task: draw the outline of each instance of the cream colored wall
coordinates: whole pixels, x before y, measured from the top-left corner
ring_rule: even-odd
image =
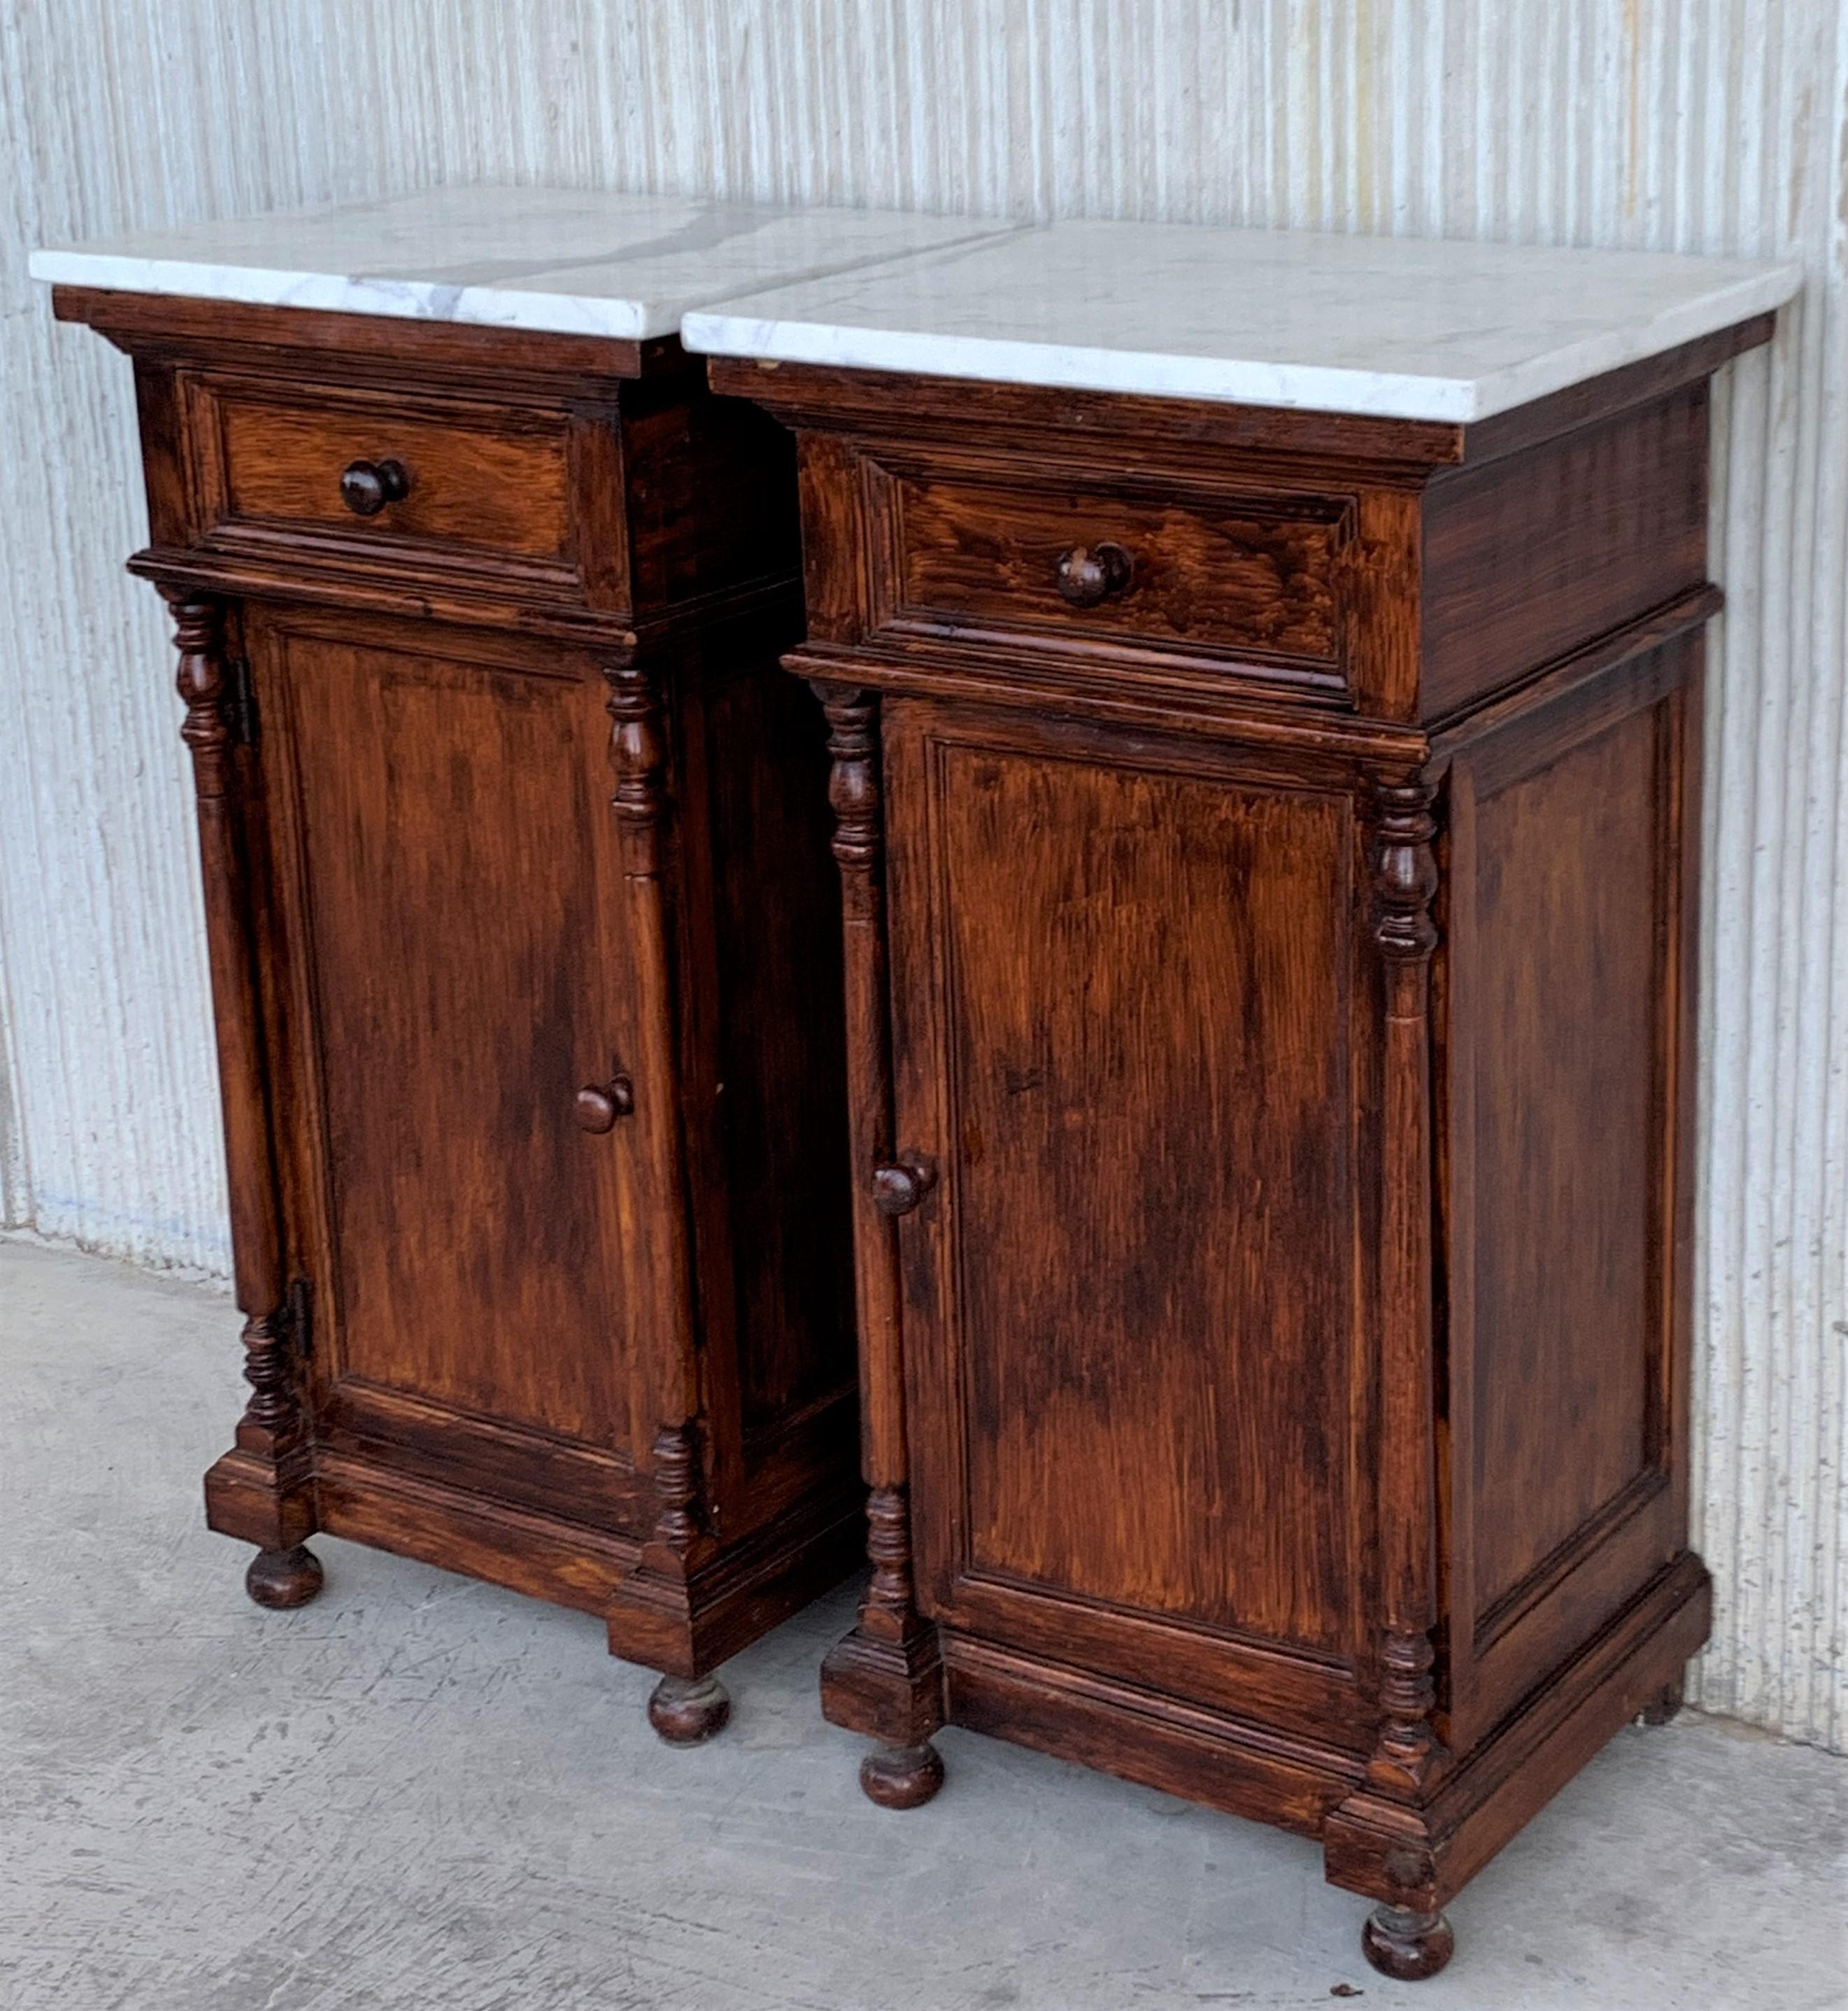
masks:
[[[119,570],[144,532],[126,369],[94,336],[55,328],[24,272],[30,244],[475,177],[1036,215],[1099,214],[1803,257],[1811,282],[1771,351],[1736,365],[1718,399],[1714,551],[1730,603],[1718,632],[1711,724],[1698,1384],[1700,1539],[1719,1584],[1715,1636],[1697,1676],[1701,1701],[1808,1740],[1848,1746],[1843,1379],[1848,1321],[1848,917],[1844,917],[1844,571],[1848,569],[1848,14],[1833,0],[0,0],[0,1196],[10,1221],[144,1262],[223,1270],[227,1255],[194,868],[166,656],[151,596]]]

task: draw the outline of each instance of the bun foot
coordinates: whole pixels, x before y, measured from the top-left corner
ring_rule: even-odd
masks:
[[[1682,1707],[1684,1685],[1679,1680],[1666,1685],[1643,1707],[1639,1714],[1642,1724],[1652,1727],[1665,1726],[1673,1721]]]
[[[1371,1967],[1388,1977],[1403,1981],[1423,1980],[1444,1969],[1454,1953],[1455,1936],[1450,1924],[1442,1913],[1422,1913],[1382,1904],[1376,1907],[1362,1928],[1362,1950]]]
[[[931,1799],[942,1786],[945,1774],[942,1761],[935,1746],[928,1741],[914,1746],[881,1747],[868,1753],[861,1764],[859,1777],[862,1790],[870,1799],[883,1807],[900,1810],[919,1806]]]
[[[691,1679],[664,1675],[649,1698],[646,1713],[651,1726],[663,1740],[675,1746],[689,1746],[704,1742],[717,1734],[728,1721],[731,1706],[728,1691],[717,1678],[710,1675]]]
[[[257,1604],[270,1610],[285,1610],[301,1607],[313,1599],[322,1588],[325,1576],[320,1562],[304,1545],[298,1545],[287,1550],[259,1550],[246,1571],[245,1587],[249,1597]]]

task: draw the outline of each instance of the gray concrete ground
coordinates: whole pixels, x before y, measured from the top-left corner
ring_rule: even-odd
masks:
[[[1311,2006],[1360,1992],[1367,2003],[1515,2011],[1662,2011],[1843,2005],[1848,1764],[1705,1720],[1625,1734],[1475,1882],[1453,1909],[1459,1953],[1440,1980],[1399,1986],[1368,1970],[1356,1947],[1364,1902],[1324,1887],[1314,1846],[967,1734],[943,1735],[949,1786],[924,1811],[882,1813],[854,1785],[860,1742],[821,1721],[814,1672],[851,1600],[827,1600],[732,1664],[733,1728],[707,1748],[670,1751],[644,1725],[647,1674],[607,1660],[595,1621],[326,1538],[326,1591],[297,1614],[263,1614],[240,1591],[244,1552],[201,1527],[198,1475],[224,1443],[239,1397],[235,1317],[222,1297],[96,1261],[0,1240],[0,2011],[1029,2011]]]

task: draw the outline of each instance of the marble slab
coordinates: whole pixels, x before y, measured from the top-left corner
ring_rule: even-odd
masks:
[[[636,340],[675,333],[689,308],[773,285],[835,276],[892,255],[988,240],[1016,230],[1005,222],[870,211],[719,205],[686,198],[464,185],[365,202],[315,208],[34,253],[30,271],[40,280],[91,287]]]
[[[682,330],[689,348],[710,354],[1017,383],[1452,422],[1476,421],[1779,307],[1801,283],[1797,265],[1475,243],[1088,221],[1060,223],[805,281],[690,311]]]

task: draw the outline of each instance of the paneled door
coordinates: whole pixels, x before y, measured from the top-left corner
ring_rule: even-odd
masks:
[[[638,1246],[632,1061],[635,1018],[611,796],[605,685],[593,660],[571,651],[455,629],[257,608],[242,619],[270,814],[271,1039],[291,1259],[311,1290],[317,1429],[424,1444],[465,1485],[469,1466],[551,1507],[589,1519],[604,1522],[624,1498],[636,1435],[653,1426],[635,1386],[649,1335],[646,1250]],[[587,1466],[557,1460],[573,1447],[603,1455]]]
[[[1366,1739],[1354,1703],[1368,1579],[1363,1471],[1370,1401],[1358,1168],[1369,1164],[1369,991],[1356,924],[1365,856],[1350,779],[1286,781],[1255,755],[891,698],[884,707],[899,1147],[935,1162],[931,1200],[901,1224],[920,1603],[949,1628],[1135,1681],[1185,1682],[1202,1700]]]

